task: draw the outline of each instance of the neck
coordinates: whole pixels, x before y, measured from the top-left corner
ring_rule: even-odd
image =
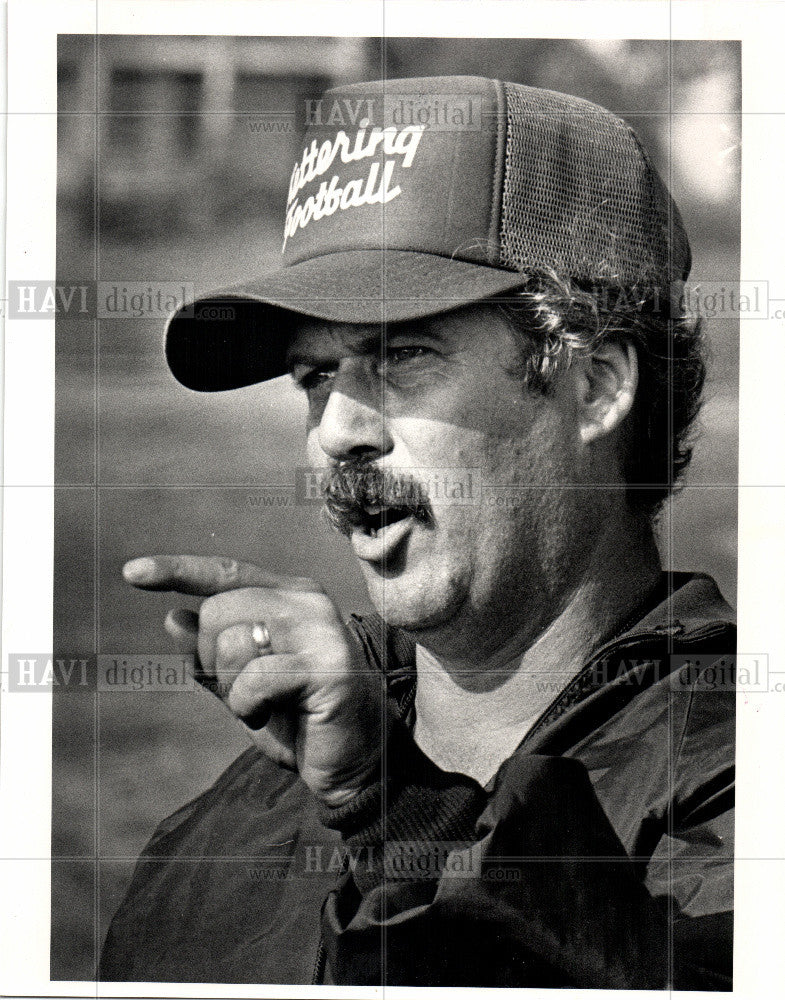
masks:
[[[661,568],[653,534],[648,524],[631,533],[627,524],[625,532],[609,531],[594,551],[577,584],[550,616],[535,608],[530,618],[541,623],[534,631],[525,621],[489,657],[486,650],[449,650],[449,656],[435,644],[418,645],[415,740],[442,769],[460,771],[485,784],[516,747],[534,721],[591,656],[594,651],[624,627],[652,593],[660,580]]]

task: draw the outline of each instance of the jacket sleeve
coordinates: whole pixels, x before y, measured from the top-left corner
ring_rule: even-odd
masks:
[[[571,758],[520,754],[508,759],[489,800],[478,784],[464,776],[442,772],[418,749],[409,734],[399,728],[392,739],[389,772],[347,807],[324,814],[323,821],[342,833],[355,858],[365,858],[339,890],[328,897],[323,914],[323,933],[332,978],[340,984],[579,987],[729,989],[722,961],[710,956],[728,952],[730,896],[721,887],[715,895],[714,913],[685,918],[670,896],[655,896],[646,885],[646,863],[628,857],[599,802],[583,763]],[[703,860],[693,859],[709,881],[727,874],[704,844]]]

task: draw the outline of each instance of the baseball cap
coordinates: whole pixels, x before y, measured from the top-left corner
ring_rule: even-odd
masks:
[[[292,169],[285,215],[280,268],[187,303],[169,317],[165,350],[171,371],[184,386],[213,392],[252,384],[286,373],[285,354],[293,323],[303,316],[344,323],[381,324],[422,318],[510,292],[523,284],[527,268],[548,268],[567,278],[657,289],[669,296],[672,288],[689,277],[691,251],[679,212],[631,127],[613,113],[583,99],[538,88],[477,77],[429,77],[368,82],[334,88],[308,104],[309,124],[302,153]]]

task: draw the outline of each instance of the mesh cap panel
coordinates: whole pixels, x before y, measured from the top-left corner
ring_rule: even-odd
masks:
[[[592,103],[557,93],[506,83],[507,134],[505,179],[502,196],[501,263],[509,267],[549,266],[562,275],[576,278],[613,280],[621,284],[651,285],[664,289],[688,276],[691,254],[679,213],[632,131],[624,121]]]

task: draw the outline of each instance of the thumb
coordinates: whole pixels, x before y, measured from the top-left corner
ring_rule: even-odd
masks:
[[[165,629],[174,642],[179,653],[193,657],[193,674],[196,681],[216,693],[215,689],[211,686],[212,678],[204,672],[199,659],[198,650],[199,619],[197,614],[189,609],[171,609],[167,614],[164,624]]]
[[[165,630],[174,641],[179,652],[186,654],[197,654],[199,623],[198,615],[194,612],[183,608],[169,610],[164,623]]]

